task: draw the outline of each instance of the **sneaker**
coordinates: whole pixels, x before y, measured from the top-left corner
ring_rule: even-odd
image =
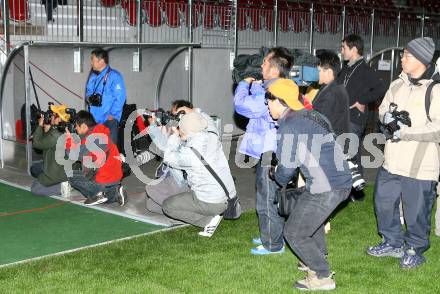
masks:
[[[108,200],[107,196],[106,198],[102,192],[99,192],[96,196],[89,198],[86,199],[84,203],[86,205],[90,206],[100,204],[106,202]]]
[[[403,248],[401,247],[394,247],[385,242],[383,242],[375,246],[367,248],[367,254],[372,256],[379,257],[385,257],[389,256],[390,257],[400,258],[404,255]]]
[[[137,155],[135,159],[137,163],[139,166],[144,164],[148,162],[152,159],[153,159],[155,155],[148,151],[145,151]]]
[[[221,221],[223,217],[224,216],[217,215],[212,218],[212,219],[204,228],[204,230],[199,232],[198,234],[201,236],[206,237],[211,237],[214,233],[216,229]]]
[[[348,164],[352,177],[352,186],[354,190],[359,191],[363,190],[366,185],[366,181],[363,178],[358,168],[358,165],[354,163],[350,160],[347,160]]]
[[[312,291],[318,291],[320,290],[325,291],[332,290],[336,288],[336,284],[333,278],[331,273],[328,277],[318,278],[315,272],[310,270],[309,269],[308,274],[305,278],[305,279],[297,281],[294,285],[295,288],[299,290]]]
[[[72,187],[71,186],[68,181],[66,181],[61,183],[61,195],[65,198],[70,198],[71,196]]]
[[[117,201],[118,203],[121,207],[124,206],[127,200],[127,194],[123,186],[121,185],[117,190]]]
[[[252,241],[253,244],[259,246],[257,245],[262,245],[262,242],[260,237],[255,237],[257,238],[253,238]]]
[[[420,254],[416,253],[416,251],[412,248],[408,249],[407,249],[400,260],[400,267],[403,269],[413,269],[419,266],[425,262],[426,260],[424,256]]]
[[[309,267],[302,262],[300,260],[297,265],[297,269],[300,271],[306,272],[310,271]]]
[[[264,255],[277,254],[284,253],[285,251],[285,247],[283,246],[280,250],[276,251],[270,251],[266,249],[263,245],[260,245],[256,247],[251,249],[250,253],[254,255]]]

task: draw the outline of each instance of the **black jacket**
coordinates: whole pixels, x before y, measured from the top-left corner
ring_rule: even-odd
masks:
[[[361,59],[349,67],[346,63],[343,67],[337,78],[337,83],[345,86],[349,96],[349,104],[350,106],[357,102],[364,105],[382,100],[387,90],[384,83],[379,77],[375,70],[374,70],[367,65],[364,59]],[[350,109],[350,118],[351,122],[365,127],[368,116],[368,107],[366,107],[364,114],[356,108]]]
[[[330,122],[337,137],[343,133],[349,133],[349,122],[350,118],[349,109],[349,99],[348,94],[346,90],[343,85],[338,85],[336,80],[328,85],[324,85],[320,90],[314,99],[312,104],[314,109],[324,115]]]

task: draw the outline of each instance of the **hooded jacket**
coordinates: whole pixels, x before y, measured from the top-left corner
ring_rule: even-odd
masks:
[[[209,133],[205,130],[194,134],[191,134],[187,141],[182,142],[177,134],[171,135],[168,139],[164,154],[164,162],[173,168],[186,171],[188,184],[198,199],[201,201],[209,203],[226,203],[227,197],[221,186],[204,165],[199,157],[195,154],[191,148],[195,149],[200,153],[222,181],[229,193],[229,197],[232,198],[236,196],[236,192],[235,185],[230,170],[228,162],[224,154],[221,143],[217,135]]]
[[[379,116],[382,123],[384,115],[389,109],[390,102],[392,102],[398,105],[398,111],[407,110],[411,121],[411,127],[403,126],[400,130],[400,141],[396,142],[387,141],[385,145],[383,167],[390,173],[417,179],[437,181],[439,176],[439,152],[440,132],[440,87],[435,85],[431,95],[432,99],[429,112],[432,122],[428,121],[425,109],[425,95],[428,85],[433,81],[429,77],[420,79],[415,83],[411,82],[407,74],[402,72],[397,80],[392,82],[379,108]]]
[[[84,136],[82,136],[80,142],[75,143],[72,137],[67,139],[66,145],[66,149],[68,153],[73,151],[78,152],[78,159],[82,164],[83,170],[86,176],[95,173],[92,179],[99,184],[106,185],[118,184],[122,178],[122,167],[119,152],[116,145],[109,139],[110,131],[106,126],[99,124],[94,127]],[[97,168],[91,168],[90,166],[91,162]]]

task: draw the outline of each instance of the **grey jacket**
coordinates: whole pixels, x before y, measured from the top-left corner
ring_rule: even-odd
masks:
[[[151,139],[159,151],[165,152],[164,151],[167,145],[168,137],[167,133],[162,132],[161,128],[155,125],[151,125],[148,130],[148,133]],[[184,178],[182,170],[177,169],[173,168],[168,168],[169,173],[175,180],[177,184],[181,187],[188,186],[187,182]],[[202,115],[208,122],[208,126],[207,131],[212,132],[218,135],[219,133],[211,117],[199,108],[195,108],[194,110]],[[158,154],[159,156],[163,156],[163,154]]]
[[[199,200],[210,203],[224,203],[227,199],[226,195],[220,185],[203,164],[202,162],[191,149],[191,147],[196,149],[204,158],[224,183],[229,193],[229,197],[235,197],[236,193],[235,187],[228,163],[223,151],[221,143],[217,135],[210,133],[206,131],[202,131],[190,136],[187,141],[181,141],[177,134],[172,135],[168,139],[164,155],[164,162],[174,168],[186,171],[188,184]]]

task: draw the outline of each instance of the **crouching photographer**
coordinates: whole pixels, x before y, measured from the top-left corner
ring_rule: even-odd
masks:
[[[66,129],[66,155],[72,160],[76,160],[82,163],[79,170],[73,170],[73,176],[68,179],[70,184],[87,198],[84,203],[86,205],[94,205],[102,203],[107,203],[118,202],[121,207],[126,203],[126,192],[121,184],[122,174],[122,165],[117,147],[110,138],[110,131],[105,125],[96,123],[91,113],[83,110],[78,112],[75,118],[75,129],[78,136],[73,135]]]
[[[64,130],[63,126],[71,123],[72,116],[69,112],[69,109],[64,105],[57,106],[53,105],[49,105],[47,112],[41,112],[38,121],[38,125],[33,134],[32,141],[33,147],[42,151],[43,161],[38,161],[33,163],[30,169],[31,174],[35,179],[31,187],[32,194],[48,196],[64,194],[62,195],[68,198],[70,191],[70,187],[68,186],[67,179],[63,166],[57,163],[55,154],[58,138],[62,135]]]
[[[217,135],[207,131],[209,122],[200,114],[196,112],[192,112],[183,116],[179,123],[179,129],[173,127],[173,133],[168,139],[164,154],[164,162],[173,168],[185,171],[188,184],[191,190],[171,197],[165,200],[162,207],[165,214],[172,218],[200,227],[205,228],[198,235],[211,238],[222,218],[221,214],[228,208],[228,199],[236,198],[236,190],[227,160],[223,152],[221,143]]]
[[[194,108],[191,102],[184,100],[175,100],[172,104],[171,111],[167,112],[162,111],[146,112],[149,125],[148,129],[148,133],[155,147],[138,155],[136,158],[138,164],[144,164],[156,155],[163,157],[163,152],[165,151],[172,126],[177,126],[183,114],[194,112],[201,114],[205,118],[208,123],[207,132],[214,134],[219,137],[219,132],[210,116],[198,108]],[[162,162],[156,170],[156,178],[163,178],[159,183],[146,185],[146,208],[151,212],[163,214],[162,206],[164,201],[171,196],[190,191],[186,178],[186,174],[182,170],[174,168]]]

